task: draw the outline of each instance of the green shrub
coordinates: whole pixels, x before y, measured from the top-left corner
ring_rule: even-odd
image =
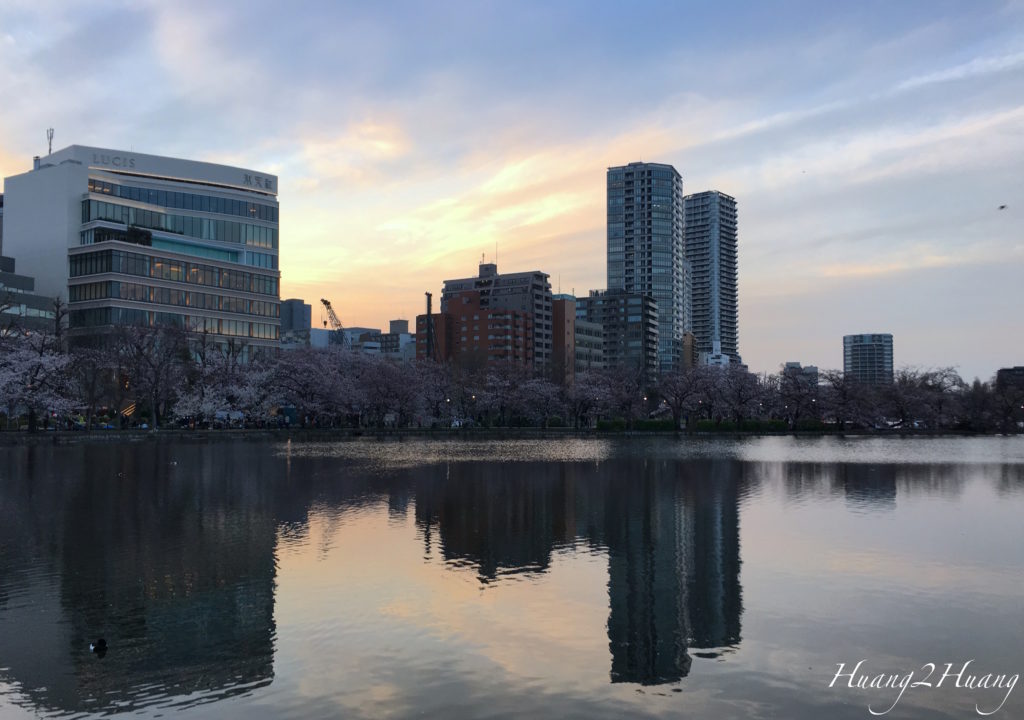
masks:
[[[733,432],[737,429],[734,422],[725,420],[717,421],[704,419],[697,421],[694,429],[699,432]]]
[[[746,432],[785,432],[788,428],[787,423],[782,420],[746,420],[740,426],[740,430]]]
[[[634,423],[634,429],[640,431],[647,431],[670,432],[676,430],[675,424],[673,420],[657,420],[647,419],[645,420],[639,420]]]

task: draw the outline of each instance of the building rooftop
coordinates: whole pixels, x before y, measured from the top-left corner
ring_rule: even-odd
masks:
[[[84,165],[90,168],[122,174],[209,185],[273,196],[277,194],[278,180],[276,175],[261,171],[209,162],[168,157],[128,151],[77,145],[72,145],[35,160],[34,170],[70,163]]]

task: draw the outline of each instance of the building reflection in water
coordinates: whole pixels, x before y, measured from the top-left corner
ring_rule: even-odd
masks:
[[[275,524],[268,483],[255,481],[245,457],[225,445],[215,454],[201,447],[153,445],[132,453],[113,446],[95,445],[65,449],[59,464],[45,447],[20,448],[10,454],[0,489],[4,518],[0,542],[6,556],[0,584],[4,676],[15,681],[35,708],[61,712],[122,712],[162,702],[205,702],[235,695],[269,684],[273,678],[275,549]],[[111,649],[102,659],[89,652],[88,643],[102,635]]]
[[[645,463],[641,473],[633,466],[613,462],[604,464],[606,509],[601,541],[608,547],[610,611],[608,625],[612,681],[651,684],[675,682],[687,676],[691,663],[688,648],[716,651],[740,643],[741,602],[738,507],[740,463],[727,461],[682,463],[661,461]]]
[[[0,668],[32,705],[50,712],[97,712],[137,709],[148,704],[206,702],[268,686],[274,676],[276,554],[282,543],[308,543],[311,513],[342,533],[346,513],[371,513],[403,532],[410,514],[429,557],[472,568],[485,588],[509,576],[548,572],[558,554],[591,550],[607,556],[609,677],[613,683],[675,683],[689,675],[693,656],[715,656],[741,643],[742,600],[739,519],[741,498],[767,483],[778,484],[787,500],[824,496],[844,501],[851,510],[889,510],[905,494],[956,495],[973,475],[989,476],[1001,493],[1018,493],[1024,485],[1022,468],[822,463],[751,463],[730,459],[652,459],[618,456],[596,462],[469,462],[390,468],[327,456],[289,456],[255,443],[179,444],[148,443],[143,446],[89,445],[52,450],[41,446],[14,448],[0,462],[0,634]],[[113,649],[101,660],[88,652],[89,641],[102,634]]]
[[[503,574],[547,570],[554,546],[571,542],[567,524],[569,516],[563,467],[553,464],[523,463],[506,464],[480,463],[418,468],[411,471],[415,484],[415,517],[425,539],[438,538],[441,554],[446,561],[458,564],[471,564],[476,567],[482,584],[492,582]]]
[[[688,647],[712,653],[739,644],[742,607],[740,582],[739,503],[743,466],[737,461],[647,461],[612,460],[596,464],[464,464],[416,469],[416,519],[426,540],[438,536],[444,560],[460,564],[473,563],[485,585],[506,573],[547,570],[554,548],[583,540],[608,551],[610,612],[608,627],[612,681],[651,684],[676,682],[688,674],[691,662]]]

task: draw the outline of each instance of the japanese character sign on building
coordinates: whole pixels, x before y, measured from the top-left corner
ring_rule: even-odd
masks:
[[[273,180],[264,176],[244,174],[243,183],[246,186],[273,191]]]

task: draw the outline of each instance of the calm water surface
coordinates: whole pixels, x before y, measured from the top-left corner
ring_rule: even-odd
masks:
[[[0,718],[131,715],[259,718],[512,717],[866,718],[896,701],[900,688],[852,689],[845,678],[830,688],[838,665],[926,682],[929,662],[937,665],[931,684],[907,688],[887,718],[967,718],[1001,705],[1011,676],[1024,670],[1024,438],[878,440],[766,438],[736,441],[604,440],[537,441],[153,442],[3,449],[0,459]],[[1002,688],[934,687],[950,662],[953,673],[973,659],[966,675],[1004,677]],[[1024,685],[1017,684],[995,717],[1024,717]],[[103,658],[89,652],[89,641],[102,635],[110,646]]]

